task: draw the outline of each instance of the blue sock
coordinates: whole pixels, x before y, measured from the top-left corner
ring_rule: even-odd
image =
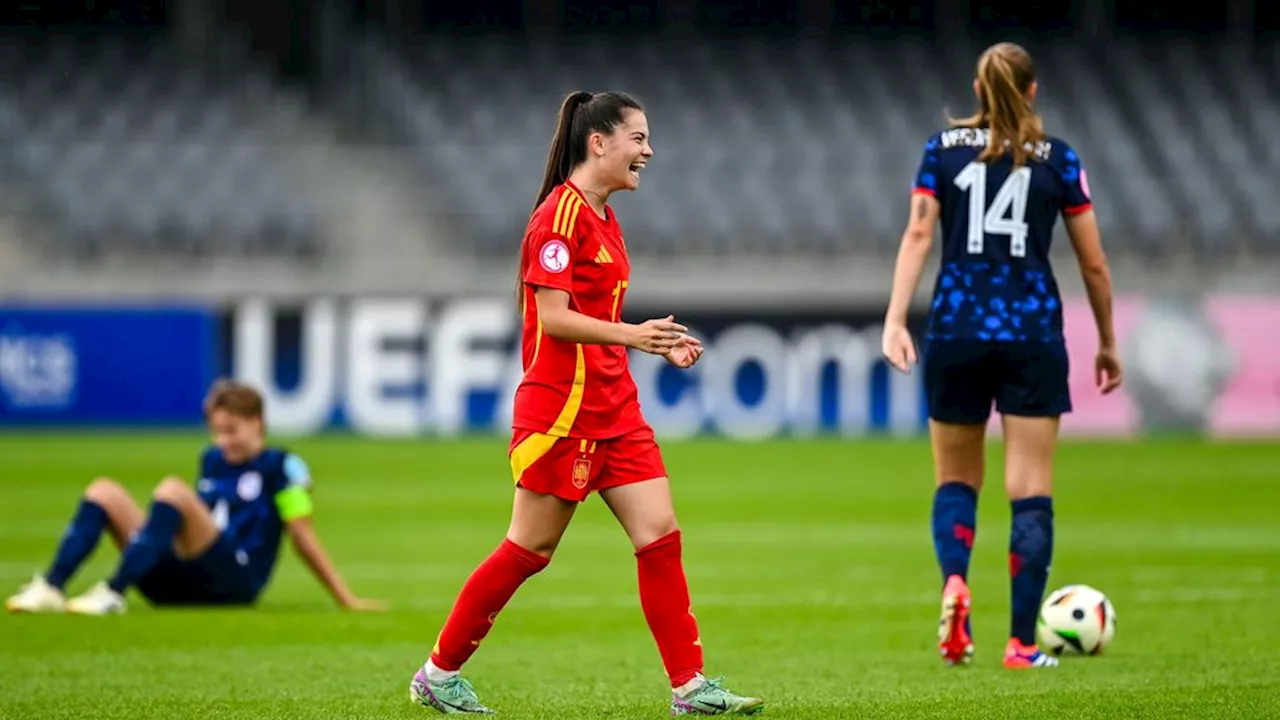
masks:
[[[941,570],[943,582],[952,575],[959,575],[966,579],[975,535],[978,494],[972,486],[958,482],[948,482],[938,487],[934,497],[932,512],[932,528],[936,557]]]
[[[63,589],[66,584],[95,549],[106,526],[107,518],[105,511],[100,505],[88,499],[82,499],[72,520],[68,526],[59,545],[54,559],[46,575],[46,581],[58,589]]]
[[[1053,549],[1053,513],[1052,498],[1045,496],[1038,496],[1013,501],[1010,544],[1011,606],[1011,635],[1025,645],[1036,644],[1036,624],[1040,606],[1047,582]]]
[[[171,551],[174,537],[181,528],[183,519],[179,510],[172,505],[159,501],[153,501],[148,519],[144,527],[126,549],[117,571],[108,584],[112,590],[121,593],[140,580],[164,557]]]

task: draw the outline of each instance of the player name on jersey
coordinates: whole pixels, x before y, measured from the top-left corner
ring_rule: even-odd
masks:
[[[990,130],[983,128],[957,128],[945,131],[940,134],[940,145],[945,149],[956,147],[986,147],[989,142]],[[1053,145],[1051,141],[1046,140],[1033,143],[1027,143],[1027,148],[1037,160],[1044,161],[1050,157]]]

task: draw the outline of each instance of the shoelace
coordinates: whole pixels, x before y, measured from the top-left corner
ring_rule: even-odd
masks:
[[[471,683],[460,675],[456,675],[445,683],[445,687],[449,687],[455,693],[460,689],[469,695],[474,696],[475,692]]]
[[[694,695],[700,694],[707,689],[724,692],[723,683],[725,678],[721,676],[711,679],[704,679],[704,683],[695,691]]]

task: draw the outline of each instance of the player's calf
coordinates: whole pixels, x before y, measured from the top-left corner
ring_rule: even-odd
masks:
[[[6,611],[18,613],[61,612],[68,608],[63,588],[96,549],[104,530],[109,530],[119,547],[124,548],[131,535],[142,527],[144,518],[141,511],[121,486],[109,478],[99,477],[87,486],[72,518],[66,527],[49,568],[43,576],[38,574],[17,593],[6,600]]]

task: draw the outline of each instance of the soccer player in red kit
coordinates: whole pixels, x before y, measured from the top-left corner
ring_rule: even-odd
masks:
[[[631,270],[622,233],[607,199],[615,191],[637,189],[641,171],[652,156],[646,117],[640,104],[626,94],[576,92],[564,99],[537,203],[526,231],[521,252],[518,292],[523,319],[522,350],[525,375],[516,392],[510,462],[516,487],[512,519],[504,541],[468,578],[426,664],[414,675],[409,692],[414,702],[448,713],[491,713],[459,671],[487,634],[497,616],[523,582],[547,566],[578,504],[594,491],[599,492],[636,547],[641,608],[656,641],[672,687],[672,715],[752,714],[764,707],[761,699],[739,696],[703,674],[703,652],[682,563],[681,539],[664,464],[652,430],[642,415],[628,364],[628,348],[659,355],[678,367],[689,368],[701,357],[703,346],[670,316],[635,325],[619,320]]]

